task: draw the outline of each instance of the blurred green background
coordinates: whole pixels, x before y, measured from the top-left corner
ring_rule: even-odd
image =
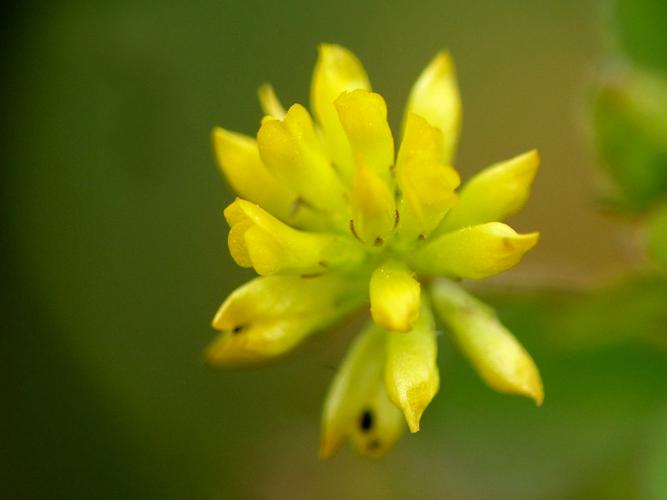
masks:
[[[1,463],[2,498],[197,499],[456,499],[667,498],[667,288],[663,272],[645,256],[643,221],[664,196],[667,141],[649,133],[628,142],[626,115],[614,108],[626,86],[613,76],[611,100],[605,101],[609,67],[636,67],[662,78],[667,73],[664,1],[452,1],[339,3],[120,0],[115,2],[26,2],[9,7],[3,18],[2,49],[4,114],[2,189],[3,308],[2,363],[6,369]],[[530,204],[513,222],[518,229],[542,231],[541,245],[517,268],[479,290],[532,353],[542,372],[547,397],[539,410],[526,400],[498,395],[485,387],[443,334],[440,349],[442,390],[425,415],[421,433],[405,437],[388,458],[372,463],[344,450],[327,463],[316,460],[320,408],[329,382],[354,329],[320,334],[282,362],[258,370],[212,371],[202,364],[202,349],[214,337],[208,322],[226,295],[251,275],[235,266],[226,251],[226,226],[221,211],[233,197],[215,169],[209,135],[214,124],[254,135],[260,119],[255,88],[270,80],[285,103],[306,101],[318,42],[343,43],[363,60],[375,88],[387,97],[391,123],[397,125],[411,83],[438,49],[449,48],[456,59],[464,107],[463,135],[457,167],[467,177],[490,163],[538,147],[543,161]],[[631,186],[625,203],[598,203],[601,183]],[[667,255],[667,221],[653,231],[653,255]],[[632,206],[632,215],[610,215],[599,206]],[[648,158],[652,167],[638,176],[623,170]],[[656,117],[641,115],[651,131]]]

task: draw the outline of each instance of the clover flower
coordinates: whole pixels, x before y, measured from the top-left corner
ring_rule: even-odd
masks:
[[[214,317],[213,327],[222,332],[207,350],[207,359],[213,366],[235,366],[265,361],[284,354],[315,332],[325,329],[356,309],[370,305],[371,322],[357,337],[334,378],[324,406],[320,455],[328,458],[347,438],[361,455],[381,456],[393,446],[407,425],[411,432],[418,432],[422,414],[439,389],[435,314],[487,384],[498,391],[532,397],[539,406],[543,398],[542,382],[533,360],[489,308],[472,297],[457,283],[462,279],[480,279],[511,269],[538,240],[538,233],[519,234],[501,221],[523,207],[540,160],[535,150],[491,166],[469,180],[458,193],[459,175],[451,165],[460,129],[461,107],[453,64],[447,52],[439,53],[417,79],[409,96],[397,155],[383,97],[371,91],[368,77],[356,56],[338,45],[321,45],[311,85],[311,114],[299,103],[285,111],[269,85],[261,86],[258,97],[265,114],[256,139],[216,127],[212,134],[219,167],[239,197],[223,211],[230,228],[228,242],[231,255],[240,266],[253,269],[260,275],[230,294]]]

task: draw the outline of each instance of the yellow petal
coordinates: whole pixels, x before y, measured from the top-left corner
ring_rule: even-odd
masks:
[[[394,332],[388,332],[387,348],[387,357],[384,376],[388,394],[392,402],[402,410],[411,432],[419,431],[421,416],[439,389],[439,374],[437,364],[437,347],[435,327],[430,307],[424,300],[420,319],[411,331],[403,334]]]
[[[409,113],[405,133],[399,153],[396,168],[396,177],[401,196],[399,203],[400,222],[399,231],[402,236],[413,240],[418,237],[426,238],[440,222],[450,208],[456,204],[457,197],[454,191],[460,182],[459,175],[453,168],[442,163],[442,134],[440,130],[430,125],[420,116]]]
[[[538,406],[542,404],[544,395],[543,386],[539,372],[533,360],[517,340],[499,321],[491,309],[466,293],[461,287],[445,280],[439,280],[432,286],[432,295],[434,307],[440,318],[449,328],[461,350],[470,360],[482,379],[491,387],[500,392],[522,395],[532,398]]]
[[[420,301],[420,283],[413,277],[414,273],[401,262],[394,260],[390,260],[377,267],[370,278],[370,292],[371,312],[373,319],[377,325],[389,331],[406,332],[410,331],[419,317]]]
[[[324,133],[325,141],[329,154],[345,181],[351,185],[354,169],[354,161],[349,144],[333,103],[343,92],[358,89],[370,89],[370,83],[363,67],[359,60],[349,51],[341,46],[329,44],[319,45],[318,58],[314,71],[311,87],[311,108]]]
[[[427,120],[429,124],[440,129],[443,134],[443,162],[449,165],[454,158],[461,122],[461,104],[453,62],[448,52],[440,52],[425,69],[418,78],[411,91],[406,110],[406,119],[410,112],[421,116]]]
[[[345,190],[324,151],[315,130],[310,116],[304,107],[295,103],[288,111],[283,121],[272,119],[264,120],[258,133],[258,146],[261,157],[268,170],[277,178],[299,195],[299,197],[309,205],[318,208],[331,216],[345,218]]]
[[[247,230],[254,226],[251,220],[243,219],[231,226],[228,236],[228,246],[232,257],[238,265],[245,268],[249,268],[253,267],[253,263],[247,248],[245,237]]]
[[[492,222],[463,228],[436,238],[417,251],[412,258],[413,265],[417,271],[432,275],[479,279],[500,273],[516,265],[525,253],[535,245],[539,238],[539,233],[518,234],[510,227],[500,222]]]
[[[231,255],[240,266],[247,267],[254,267],[259,274],[265,276],[280,273],[295,273],[307,275],[320,273],[332,269],[339,269],[358,263],[363,256],[363,252],[360,246],[349,238],[327,233],[313,233],[296,230],[286,225],[253,203],[237,198],[225,211],[225,215],[231,227],[228,240]]]
[[[335,375],[326,397],[322,419],[322,438],[320,452],[320,458],[328,458],[338,449],[345,439],[349,437],[357,451],[370,456],[376,456],[388,450],[400,436],[403,426],[401,412],[388,400],[383,380],[383,373],[385,358],[386,333],[371,325],[359,334],[348,351],[342,364]]]
[[[340,120],[351,145],[353,156],[362,158],[365,164],[390,186],[393,185],[391,170],[394,160],[394,149],[393,138],[387,120],[387,108],[384,100],[381,95],[366,90],[359,89],[352,91],[344,92],[336,99],[335,104]]]
[[[365,165],[362,159],[358,158],[359,163],[356,170],[353,186],[351,205],[352,211],[352,232],[361,241],[369,245],[380,246],[384,244],[396,226],[396,210],[394,194],[387,184],[372,170]]]
[[[277,97],[273,88],[270,84],[266,83],[260,86],[258,90],[258,95],[261,107],[265,115],[269,115],[277,119],[282,120],[286,113],[284,108]]]
[[[315,278],[303,278],[295,276],[277,276],[256,278],[237,289],[224,302],[213,320],[213,328],[223,331],[207,350],[207,361],[214,366],[232,366],[264,361],[282,354],[291,349],[313,331],[326,327],[357,304],[362,296],[356,283],[332,274]]]
[[[532,150],[509,160],[496,164],[482,171],[467,182],[461,192],[459,202],[448,214],[437,232],[445,232],[471,225],[494,221],[501,221],[519,211],[524,205],[530,194],[531,185],[539,165],[539,156],[536,150]]]
[[[212,133],[214,148],[220,169],[233,189],[242,197],[260,205],[273,214],[283,220],[288,220],[290,209],[297,195],[282,185],[266,170],[260,158],[256,141],[252,138],[216,127]]]

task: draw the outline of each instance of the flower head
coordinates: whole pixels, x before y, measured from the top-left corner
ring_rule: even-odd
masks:
[[[240,266],[254,269],[260,276],[233,292],[222,305],[212,323],[221,333],[207,350],[207,360],[216,367],[261,362],[284,354],[313,333],[328,327],[355,308],[368,307],[372,319],[355,341],[332,382],[323,412],[321,456],[328,457],[347,439],[363,455],[380,456],[392,447],[407,426],[412,433],[419,430],[421,416],[438,390],[436,315],[488,385],[499,391],[531,397],[540,405],[543,398],[542,382],[533,360],[486,306],[467,294],[455,280],[485,278],[512,268],[538,241],[538,233],[519,234],[501,221],[523,208],[540,159],[534,150],[488,167],[457,190],[461,178],[452,166],[461,120],[461,109],[453,62],[446,52],[439,53],[416,80],[408,99],[401,136],[395,141],[387,120],[387,107],[382,96],[371,91],[369,80],[358,58],[338,45],[321,45],[311,87],[311,113],[298,103],[285,110],[269,85],[260,86],[259,99],[265,113],[256,139],[218,128],[212,134],[220,169],[239,196],[224,212],[230,228],[228,242],[231,255]]]

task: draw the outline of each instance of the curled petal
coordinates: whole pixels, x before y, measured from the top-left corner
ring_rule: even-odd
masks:
[[[533,360],[517,340],[499,321],[491,308],[480,302],[468,294],[459,286],[446,280],[437,280],[431,289],[434,308],[439,317],[448,327],[461,350],[470,360],[482,379],[492,388],[501,392],[526,396],[532,398],[538,406],[542,404],[544,395],[543,386],[539,372]]]
[[[487,168],[476,175],[468,181],[461,191],[459,202],[448,214],[437,232],[443,233],[466,226],[493,221],[501,221],[519,211],[525,204],[529,196],[532,183],[539,165],[539,156],[537,150],[533,150]]]
[[[265,115],[271,116],[282,121],[286,113],[284,108],[277,97],[273,88],[270,84],[266,83],[260,86],[258,90],[258,95],[261,107]]]
[[[326,327],[359,303],[361,296],[355,284],[334,274],[329,274],[316,278],[303,278],[296,276],[276,276],[256,278],[237,289],[223,303],[212,322],[213,327],[223,333],[207,348],[207,361],[213,366],[233,366],[264,361],[280,355],[290,350],[312,332]]]
[[[417,271],[433,275],[474,279],[485,278],[507,270],[516,265],[527,251],[536,245],[540,233],[517,234],[511,227],[499,222],[491,222],[463,228],[437,237],[416,252],[412,258],[412,263]]]
[[[421,416],[439,389],[439,374],[436,360],[437,356],[437,348],[436,335],[432,313],[428,304],[423,300],[420,319],[411,331],[403,334],[394,332],[388,332],[387,347],[387,357],[384,374],[386,387],[391,401],[402,410],[411,432],[419,431]]]
[[[350,146],[333,103],[343,92],[358,89],[370,90],[370,84],[365,71],[359,60],[348,50],[340,46],[331,44],[323,44],[319,46],[318,57],[311,84],[311,108],[324,133],[327,150],[346,182],[351,183],[354,171],[354,161]]]
[[[299,195],[306,204],[317,208],[333,216],[340,216],[344,218],[346,213],[345,190],[328,159],[316,134],[311,117],[303,106],[296,104],[290,108],[282,121],[270,118],[263,120],[257,138],[260,155],[268,170],[277,178]]]
[[[394,149],[393,138],[387,120],[387,108],[384,100],[381,95],[366,90],[359,89],[342,93],[334,102],[342,125],[349,140],[354,157],[360,156],[366,165],[370,168],[389,185],[393,185],[390,169],[394,161]]]
[[[373,319],[377,325],[389,331],[404,332],[410,331],[419,317],[420,303],[420,283],[413,277],[414,273],[401,262],[390,260],[377,267],[370,278],[370,292],[371,312]]]
[[[443,133],[442,154],[443,163],[450,164],[454,156],[459,134],[461,119],[461,103],[454,69],[454,65],[448,52],[439,52],[418,78],[411,91],[408,101],[406,112],[406,120],[410,113],[414,113],[426,119],[429,124],[440,129]]]
[[[442,163],[442,134],[439,129],[428,124],[425,119],[410,112],[407,121],[406,128],[396,164],[396,177],[401,196],[399,203],[400,220],[399,231],[402,236],[411,239],[428,237],[431,232],[440,222],[447,212],[457,201],[457,196],[454,191],[460,183],[459,175],[453,168]]]
[[[333,268],[343,268],[358,262],[362,257],[362,251],[359,245],[351,239],[328,233],[313,233],[296,230],[278,220],[258,206],[250,202],[238,198],[225,209],[225,216],[231,227],[228,239],[230,252],[235,261],[242,267],[252,267],[261,275],[265,276],[280,273],[317,274]]]
[[[385,360],[387,333],[371,325],[358,335],[345,357],[332,382],[325,401],[322,419],[322,438],[320,452],[320,458],[329,458],[338,448],[348,437],[357,451],[366,456],[380,456],[388,451],[399,438],[404,426],[401,413],[388,399],[382,377]]]

